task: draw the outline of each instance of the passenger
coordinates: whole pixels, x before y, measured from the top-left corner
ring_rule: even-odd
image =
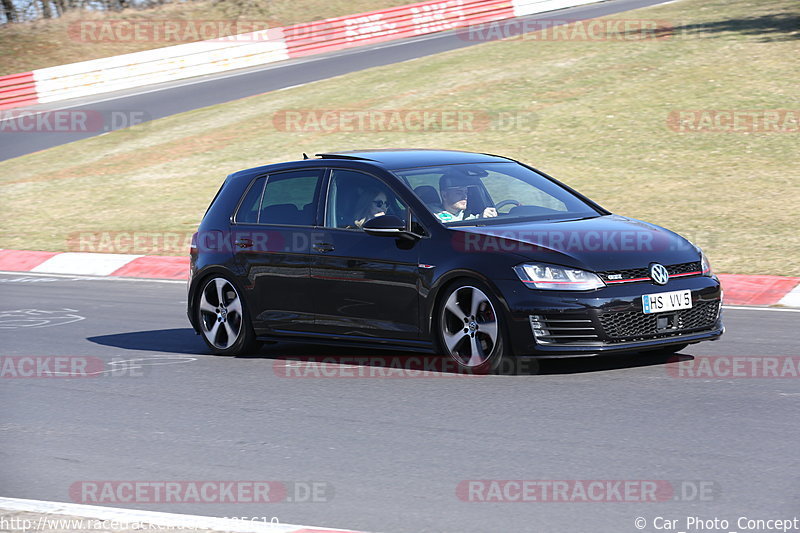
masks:
[[[479,214],[472,214],[465,216],[465,211],[467,207],[468,189],[468,183],[464,180],[451,176],[444,175],[440,179],[439,185],[442,201],[443,211],[434,213],[442,222],[448,222],[475,219],[479,218]],[[498,216],[495,207],[486,207],[483,211],[480,217],[484,218],[489,218]]]
[[[352,227],[361,228],[365,222],[379,216],[386,215],[389,205],[385,191],[378,191],[372,190],[362,195],[356,212],[354,224]]]

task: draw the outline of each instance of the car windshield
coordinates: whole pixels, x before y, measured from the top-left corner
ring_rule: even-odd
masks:
[[[594,207],[550,179],[520,164],[510,162],[504,163],[461,164],[395,170],[395,173],[411,187],[419,198],[440,221],[447,225],[468,225],[502,223],[536,220],[561,220],[599,216],[603,214]]]

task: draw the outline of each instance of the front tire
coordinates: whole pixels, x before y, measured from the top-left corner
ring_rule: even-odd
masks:
[[[502,369],[511,358],[507,356],[508,344],[500,304],[491,294],[491,290],[482,283],[471,280],[464,280],[455,283],[445,290],[440,300],[436,324],[439,344],[443,352],[455,362],[461,372],[477,374],[486,374]]]
[[[258,346],[252,326],[250,322],[246,306],[238,289],[226,276],[216,275],[209,278],[201,284],[201,288],[196,299],[196,315],[201,335],[211,351],[217,355],[234,356],[255,351]]]

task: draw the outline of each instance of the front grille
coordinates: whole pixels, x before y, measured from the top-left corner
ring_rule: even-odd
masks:
[[[600,342],[600,337],[589,315],[585,313],[551,313],[553,314],[535,315],[531,316],[531,324],[537,341],[544,344],[556,343],[561,344],[596,344]]]
[[[673,265],[667,267],[670,276],[675,276],[684,274],[695,273],[699,274],[701,270],[701,264],[698,260],[697,262],[692,262]]]
[[[618,283],[627,282],[638,280],[650,279],[649,267],[643,267],[632,269],[606,271],[597,273],[605,283]],[[671,277],[674,276],[683,276],[695,274],[699,274],[701,269],[701,262],[693,262],[670,265],[665,265]]]
[[[549,313],[530,316],[531,327],[537,342],[546,345],[591,345],[614,344],[664,338],[702,331],[709,330],[715,325],[719,316],[720,302],[716,301],[699,301],[690,309],[685,309],[672,312],[645,314],[641,311],[608,312],[594,315],[587,312]],[[658,330],[658,318],[674,314],[672,328]]]
[[[674,328],[659,330],[657,326],[657,321],[659,317],[670,313],[645,314],[640,311],[634,311],[600,314],[599,319],[605,335],[609,338],[609,342],[626,342],[662,336],[669,336],[696,330],[709,329],[716,323],[719,312],[719,301],[699,301],[693,308],[675,311]]]

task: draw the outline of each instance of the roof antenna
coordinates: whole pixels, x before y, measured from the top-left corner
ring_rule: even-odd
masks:
[[[308,161],[309,157],[304,151],[303,155],[303,159]]]

